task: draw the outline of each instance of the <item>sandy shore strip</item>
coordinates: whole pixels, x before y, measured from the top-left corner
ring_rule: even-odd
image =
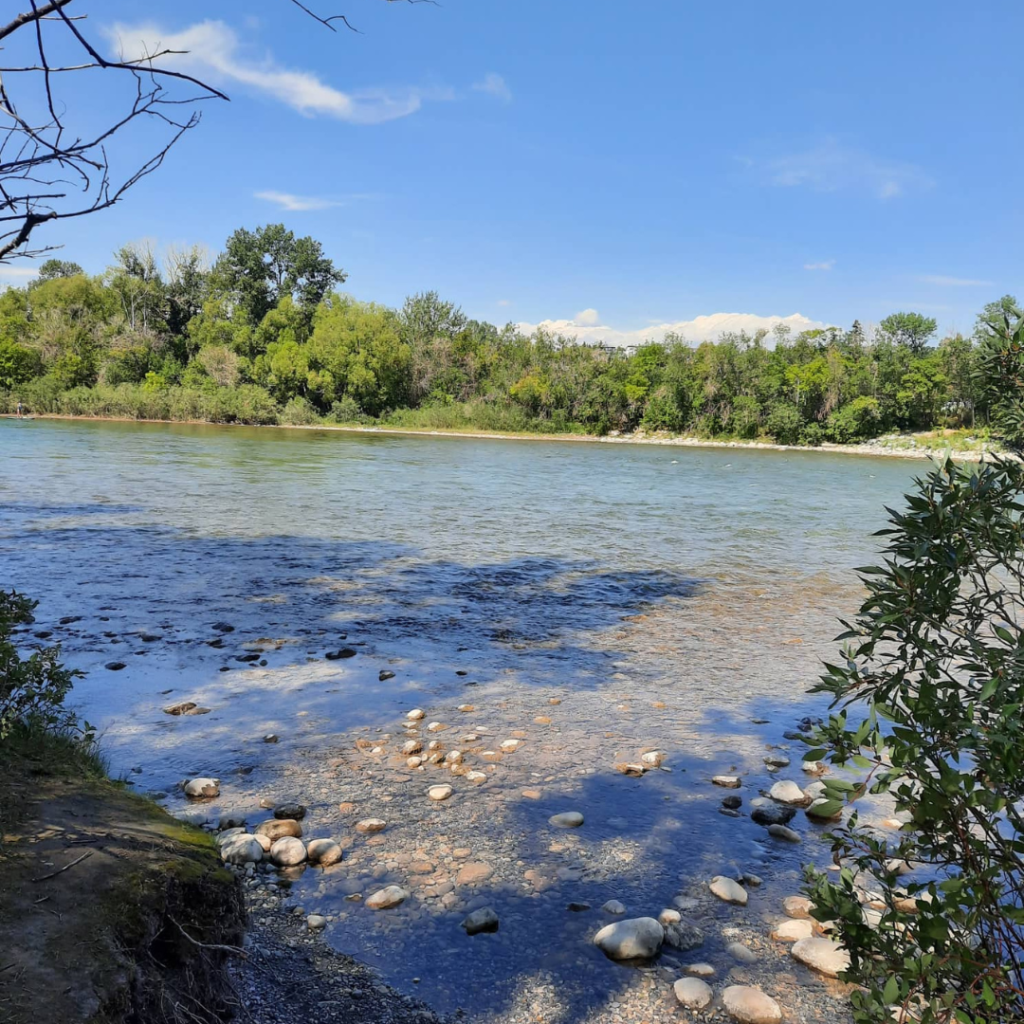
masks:
[[[129,417],[41,414],[23,418],[27,420],[57,420],[252,428],[309,431],[329,431],[354,434],[416,436],[462,439],[618,444],[657,445],[661,446],[850,455],[925,460],[935,460],[950,457],[959,462],[982,462],[1001,457],[1015,459],[1020,457],[1010,452],[987,450],[930,449],[921,447],[890,447],[878,441],[850,444],[823,443],[819,446],[786,445],[769,442],[712,440],[683,436],[638,433],[599,436],[564,433],[555,434],[494,432],[479,430],[448,430],[324,424],[303,425],[281,424],[258,425],[231,423],[214,423],[203,420],[154,420]],[[0,414],[0,418],[18,419],[14,414]]]

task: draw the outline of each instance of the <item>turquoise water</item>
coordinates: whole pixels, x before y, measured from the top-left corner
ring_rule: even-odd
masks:
[[[4,420],[0,424],[0,581],[41,599],[33,631],[62,642],[67,660],[87,673],[74,692],[82,713],[102,730],[114,770],[180,809],[175,783],[198,772],[222,778],[222,799],[207,810],[259,816],[259,798],[293,796],[310,805],[309,828],[346,839],[349,849],[338,876],[311,871],[293,880],[294,896],[307,910],[331,914],[327,940],[380,966],[388,979],[448,1009],[466,1004],[467,985],[487,1012],[512,998],[507,986],[542,966],[573,978],[592,1001],[624,983],[586,943],[593,916],[564,913],[566,900],[622,898],[633,907],[657,892],[654,915],[679,889],[732,860],[765,876],[768,900],[809,851],[771,847],[753,822],[723,818],[708,779],[717,770],[748,772],[751,788],[771,784],[760,758],[802,714],[823,710],[806,692],[822,658],[835,652],[836,617],[854,610],[860,593],[852,568],[873,560],[886,514],[924,464],[830,454],[347,434],[324,431]],[[455,732],[473,729],[484,746],[521,731],[525,748],[491,767],[486,785],[424,812],[420,790],[440,779],[407,770],[394,748],[405,712],[418,704]],[[373,915],[344,896],[410,878],[403,851],[420,851],[445,889],[445,865],[461,845],[496,869],[492,881],[447,900],[430,889],[392,915]],[[498,909],[504,923],[484,958],[462,961],[458,920],[482,899]],[[668,751],[677,770],[632,781],[611,769],[653,745]],[[395,819],[380,847],[352,837],[342,802]],[[586,811],[588,827],[563,845],[542,843],[548,814],[575,806]],[[522,906],[523,865],[569,872]],[[161,707],[185,698],[211,708],[209,715],[172,719]],[[524,785],[544,789],[537,806],[519,797]],[[344,645],[356,656],[333,662],[324,655]],[[537,936],[557,936],[560,959]]]

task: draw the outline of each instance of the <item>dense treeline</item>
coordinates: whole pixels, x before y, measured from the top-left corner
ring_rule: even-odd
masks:
[[[315,240],[274,225],[235,232],[212,265],[200,248],[168,252],[161,267],[148,246],[125,245],[106,275],[89,277],[74,263],[49,259],[29,286],[0,295],[0,402],[10,411],[20,400],[28,411],[251,423],[380,422],[404,425],[582,432],[661,430],[712,437],[771,438],[784,443],[847,442],[899,430],[1009,422],[1023,387],[1019,305],[1010,295],[984,308],[973,337],[954,335],[935,342],[936,321],[914,313],[894,313],[869,335],[860,328],[730,335],[694,347],[675,335],[626,353],[539,332],[531,336],[468,318],[434,293],[415,295],[398,310],[356,300],[336,290],[346,280]],[[1007,397],[1005,384],[1016,366],[1018,391]]]

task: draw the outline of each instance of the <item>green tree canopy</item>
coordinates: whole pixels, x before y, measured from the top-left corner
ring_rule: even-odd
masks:
[[[308,236],[298,238],[282,224],[271,224],[252,231],[241,227],[231,235],[215,267],[216,283],[230,294],[254,328],[284,296],[290,295],[309,318],[332,287],[345,281],[348,276],[324,255],[321,243]]]
[[[898,312],[886,317],[879,325],[879,329],[896,344],[904,345],[915,354],[921,353],[937,329],[937,320],[913,312]]]

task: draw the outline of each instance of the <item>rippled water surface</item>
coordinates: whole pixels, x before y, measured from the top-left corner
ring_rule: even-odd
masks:
[[[347,847],[342,866],[299,874],[289,882],[295,903],[330,918],[326,939],[380,967],[387,980],[448,1010],[461,1006],[484,1021],[510,1005],[528,979],[548,975],[573,993],[566,1021],[607,1002],[639,977],[607,963],[590,942],[607,899],[622,899],[632,915],[653,914],[688,894],[709,938],[700,958],[716,959],[735,928],[761,929],[799,866],[820,844],[808,823],[802,847],[779,848],[750,819],[722,817],[710,775],[726,769],[742,773],[748,799],[773,781],[761,759],[802,714],[823,708],[804,694],[837,633],[836,616],[854,610],[860,593],[850,568],[873,559],[886,504],[897,503],[922,464],[826,454],[362,435],[315,431],[0,420],[0,580],[41,598],[34,632],[52,631],[71,663],[88,673],[75,689],[83,714],[103,731],[114,769],[180,808],[175,783],[196,772],[222,778],[222,798],[205,809],[260,820],[259,800],[295,797],[308,805],[307,835],[334,836]],[[459,750],[488,780],[476,787],[436,766],[410,771],[400,753],[405,713],[418,705],[444,728],[415,734]],[[732,867],[764,876],[757,905],[742,912],[708,902],[707,878]],[[375,915],[352,897],[395,881],[414,893],[398,910]],[[498,934],[467,938],[458,926],[468,909],[494,906],[502,921]],[[672,770],[629,779],[612,767],[656,747]],[[557,833],[546,820],[560,809],[584,812],[584,828]],[[207,715],[174,719],[161,710],[178,699],[211,708]],[[427,786],[445,780],[455,787],[453,799],[437,806],[424,799]],[[356,819],[385,817],[389,829],[370,838],[353,831]],[[800,777],[797,749],[779,777]],[[340,661],[324,657],[344,645],[358,653]],[[521,749],[500,755],[499,742],[516,737]]]

